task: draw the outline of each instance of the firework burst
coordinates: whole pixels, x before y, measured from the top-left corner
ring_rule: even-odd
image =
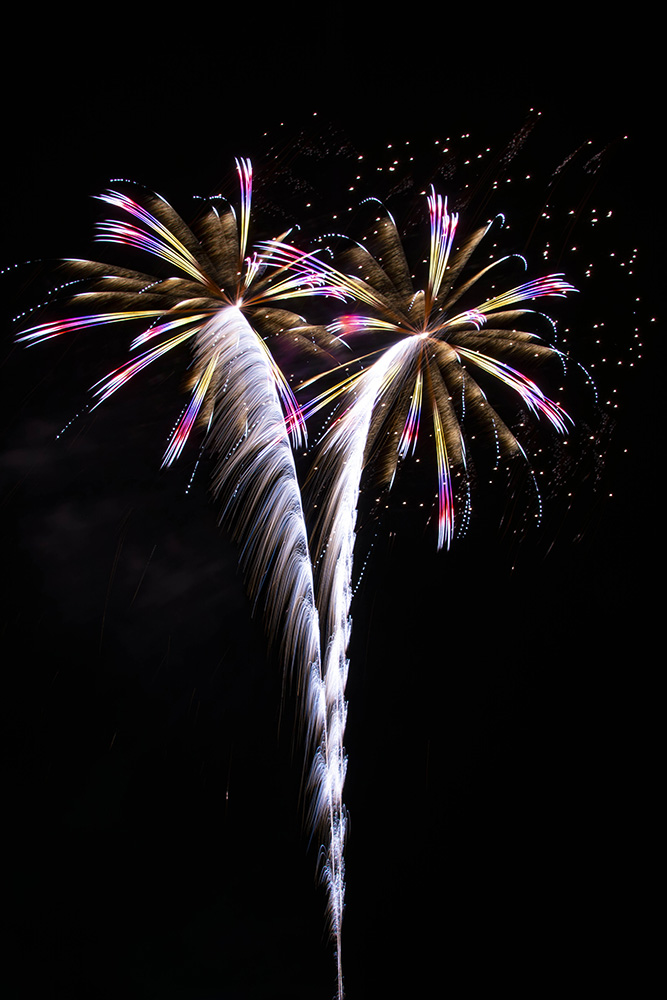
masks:
[[[310,778],[311,823],[322,834],[321,871],[327,889],[330,929],[336,945],[338,998],[343,996],[341,939],[344,906],[346,813],[342,796],[347,764],[344,747],[352,575],[358,502],[363,475],[370,470],[382,488],[391,488],[401,463],[414,453],[420,434],[432,436],[437,461],[437,548],[450,548],[458,521],[466,523],[468,498],[461,507],[454,481],[467,482],[470,427],[493,441],[499,459],[525,455],[519,441],[487,398],[482,383],[501,383],[534,415],[543,417],[564,435],[570,417],[516,366],[563,358],[528,328],[541,322],[529,302],[574,291],[560,274],[536,279],[466,304],[506,257],[471,272],[469,262],[492,224],[477,229],[455,251],[458,217],[433,190],[428,198],[430,240],[427,281],[416,289],[396,224],[390,215],[380,215],[368,245],[348,243],[336,268],[285,243],[286,234],[248,254],[252,177],[249,161],[237,161],[241,192],[239,213],[210,207],[192,230],[159,196],[143,194],[139,200],[113,189],[100,197],[121,216],[101,223],[98,239],[152,255],[168,273],[159,276],[88,261],[67,261],[73,283],[87,283],[71,300],[72,316],[26,329],[19,339],[30,345],[66,333],[114,323],[130,323],[140,328],[132,343],[133,357],[94,386],[97,406],[158,359],[188,343],[191,348],[187,379],[190,398],[172,433],[162,463],[169,466],[180,456],[196,422],[205,427],[205,442],[217,457],[213,489],[222,502],[222,518],[241,547],[240,559],[252,600],[263,596],[267,633],[279,643],[286,670],[297,674],[308,737],[315,749]],[[266,343],[276,336],[309,354],[337,342],[371,338],[356,371],[300,406]],[[334,421],[318,446],[309,485],[318,513],[309,540],[290,442],[306,443],[305,419],[319,411],[336,406]],[[340,317],[325,331],[275,303],[309,293],[354,303],[355,311]]]
[[[351,453],[364,448],[363,468],[371,467],[382,486],[392,485],[400,462],[414,452],[425,414],[430,421],[438,475],[438,548],[450,547],[455,531],[454,475],[466,476],[467,464],[466,428],[473,426],[494,443],[500,459],[526,455],[519,441],[490,402],[479,381],[490,376],[514,392],[533,416],[543,416],[562,435],[571,422],[566,412],[514,365],[540,363],[565,357],[525,327],[541,315],[524,304],[543,297],[563,296],[576,290],[559,274],[534,279],[492,296],[471,308],[459,308],[477,284],[510,258],[503,257],[463,278],[464,268],[494,223],[476,229],[452,254],[458,216],[447,211],[447,202],[433,191],[428,198],[431,237],[426,288],[416,290],[396,225],[390,214],[377,218],[371,241],[375,253],[355,242],[343,252],[339,271],[283,246],[266,244],[285,264],[291,258],[317,267],[328,289],[353,298],[368,310],[340,317],[330,329],[345,340],[357,334],[381,335],[391,346],[373,348],[360,359],[359,369],[307,403],[303,410],[307,415],[338,401],[338,415],[316,458],[315,495],[339,479],[331,467],[346,464]],[[318,520],[323,525],[328,519],[326,502]],[[360,418],[366,430],[362,436],[358,430]],[[317,535],[330,531],[320,528]]]
[[[488,431],[501,457],[524,455],[519,441],[491,405],[478,382],[480,375],[494,378],[513,391],[533,414],[544,416],[559,433],[566,433],[569,418],[559,404],[547,398],[536,384],[513,365],[523,361],[542,361],[560,356],[523,327],[536,316],[534,310],[520,304],[539,298],[564,295],[575,290],[559,274],[536,279],[493,295],[474,308],[461,308],[461,301],[503,261],[495,261],[465,278],[463,271],[491,225],[478,229],[453,253],[458,217],[448,212],[446,202],[433,191],[429,197],[430,245],[426,288],[415,289],[396,224],[389,214],[377,219],[374,236],[375,256],[364,246],[354,243],[343,253],[341,270],[283,245],[267,243],[264,251],[296,270],[315,268],[329,293],[351,298],[366,311],[340,317],[330,329],[345,339],[361,332],[389,339],[390,347],[374,349],[361,359],[360,369],[304,405],[307,415],[337,402],[335,417],[316,454],[310,485],[317,513],[311,544],[316,572],[316,603],[320,612],[324,678],[312,684],[318,744],[311,776],[313,821],[328,832],[328,847],[322,870],[328,886],[330,920],[339,940],[344,898],[344,845],[347,821],[343,800],[346,760],[343,744],[347,711],[345,693],[348,671],[347,650],[351,633],[350,607],[358,500],[364,471],[371,469],[382,486],[391,487],[399,465],[415,448],[425,412],[431,423],[437,464],[438,548],[449,547],[456,531],[453,477],[467,473],[466,429],[471,423]]]
[[[62,334],[123,322],[140,328],[130,347],[135,356],[93,386],[97,406],[153,363],[187,343],[191,348],[185,385],[191,397],[171,435],[162,463],[168,467],[180,456],[196,422],[206,429],[206,444],[217,457],[213,489],[222,502],[222,518],[241,547],[240,560],[253,601],[263,595],[268,635],[279,643],[287,670],[306,676],[310,665],[319,663],[317,613],[314,605],[312,575],[300,494],[289,437],[300,443],[306,441],[304,417],[284,376],[265,342],[269,338],[289,339],[289,346],[312,354],[328,339],[325,332],[275,303],[316,291],[321,279],[302,270],[298,275],[279,267],[268,273],[267,261],[248,251],[253,168],[248,160],[236,160],[240,186],[239,217],[229,205],[221,212],[211,205],[198,221],[196,234],[160,196],[144,193],[133,197],[115,189],[99,196],[121,216],[99,224],[98,240],[145,252],[162,262],[163,277],[91,261],[71,260],[64,263],[72,283],[85,282],[85,290],[74,295],[69,304],[74,316],[26,329],[18,339],[25,344],[39,343]]]

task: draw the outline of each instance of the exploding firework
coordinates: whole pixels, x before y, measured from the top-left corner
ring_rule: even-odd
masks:
[[[134,357],[95,386],[98,404],[156,361],[191,345],[188,378],[190,399],[170,439],[163,462],[168,466],[181,454],[195,422],[205,429],[205,441],[217,457],[214,487],[223,504],[223,519],[239,542],[252,598],[264,597],[268,632],[282,647],[286,665],[302,676],[308,728],[317,748],[311,778],[313,823],[323,832],[322,870],[327,886],[331,927],[337,943],[339,995],[342,991],[341,935],[344,895],[344,848],[347,820],[344,805],[347,656],[350,631],[351,579],[360,490],[365,475],[381,490],[389,490],[427,437],[435,451],[437,547],[447,549],[469,520],[473,435],[489,444],[497,459],[526,460],[521,434],[499,415],[511,395],[532,416],[542,416],[561,435],[570,427],[564,408],[537,387],[533,367],[546,362],[563,363],[565,358],[536,335],[549,328],[530,300],[569,293],[571,286],[559,274],[522,284],[507,281],[508,292],[485,295],[486,281],[514,266],[509,259],[471,270],[474,255],[490,228],[483,225],[457,246],[457,218],[435,192],[430,196],[431,243],[426,280],[416,286],[396,225],[388,214],[377,218],[375,239],[342,250],[336,271],[322,264],[320,256],[298,254],[279,239],[255,255],[247,253],[251,182],[249,164],[240,161],[241,207],[238,219],[230,209],[209,211],[191,231],[159,197],[142,195],[135,198],[116,190],[101,197],[127,221],[103,223],[100,238],[153,255],[169,273],[161,276],[80,261],[67,263],[73,282],[86,281],[85,290],[72,298],[72,317],[25,331],[23,342],[36,343],[59,334],[112,323],[138,324]],[[329,333],[353,346],[351,373],[328,389],[299,406],[267,347],[267,337],[289,340],[312,354],[332,339],[274,303],[309,290],[347,299],[346,313],[329,326]],[[308,492],[318,506],[310,541],[315,577],[315,589],[288,433],[297,441],[310,414],[335,406],[332,427],[318,445]]]
[[[146,252],[168,264],[168,276],[160,277],[90,261],[67,261],[71,282],[86,281],[86,291],[75,294],[70,303],[75,316],[33,326],[22,333],[18,341],[33,345],[64,334],[113,323],[139,323],[143,329],[130,346],[139,355],[105,377],[94,388],[98,406],[156,360],[189,342],[193,358],[187,384],[191,397],[170,438],[162,464],[169,466],[180,456],[196,421],[206,428],[206,444],[218,458],[213,491],[222,501],[222,519],[240,545],[242,565],[251,599],[263,597],[268,635],[280,647],[287,675],[294,675],[303,700],[307,738],[342,747],[337,716],[330,720],[335,732],[328,736],[328,718],[319,719],[324,688],[319,649],[320,636],[305,523],[289,435],[299,444],[306,444],[305,420],[290,388],[266,344],[267,338],[279,336],[309,354],[335,339],[297,315],[275,307],[275,302],[311,293],[341,296],[308,266],[285,267],[269,253],[247,255],[253,172],[249,160],[236,163],[241,187],[240,219],[231,208],[221,214],[212,206],[199,222],[197,236],[159,196],[145,195],[139,200],[112,189],[99,198],[122,214],[122,221],[109,220],[99,224],[99,240]],[[340,854],[323,862],[328,884],[331,931],[336,943],[339,994],[342,998],[341,930],[342,918],[342,833],[333,803],[340,803],[344,774],[333,775],[331,751],[326,751],[326,775],[318,784],[318,798],[328,783],[333,843],[340,843]]]
[[[520,362],[535,363],[564,356],[518,325],[535,319],[535,310],[519,305],[544,297],[563,296],[575,290],[560,274],[539,278],[486,298],[480,305],[460,311],[460,301],[509,258],[496,260],[462,280],[461,276],[470,258],[493,224],[477,229],[453,256],[452,250],[459,216],[447,212],[446,202],[433,192],[428,199],[431,228],[428,279],[425,290],[415,289],[394,219],[388,214],[376,220],[376,256],[359,243],[343,253],[343,272],[320,264],[322,283],[370,308],[370,315],[354,314],[341,317],[330,328],[345,339],[361,332],[377,334],[393,343],[389,349],[376,348],[362,359],[360,369],[305,405],[309,414],[342,397],[341,412],[316,459],[317,479],[325,493],[354,454],[366,455],[363,465],[373,464],[381,486],[393,484],[399,462],[415,452],[424,405],[431,419],[438,474],[438,548],[449,547],[454,536],[454,475],[466,478],[467,450],[463,426],[476,426],[496,447],[498,459],[526,454],[479,384],[480,375],[493,377],[515,392],[532,415],[542,415],[561,433],[565,433],[570,419],[560,405],[546,397],[537,384],[513,366]],[[316,265],[312,259],[277,244],[265,245],[284,263]],[[327,520],[327,503],[319,521]]]
[[[438,478],[438,548],[451,545],[455,528],[454,475],[465,478],[467,469],[466,433],[471,426],[482,430],[495,445],[498,458],[525,456],[524,450],[478,384],[479,375],[494,378],[515,392],[530,412],[544,416],[559,433],[565,434],[569,419],[565,411],[513,365],[563,358],[524,326],[539,319],[525,302],[575,291],[561,274],[538,278],[489,297],[473,308],[460,306],[505,259],[498,260],[468,275],[465,269],[491,225],[478,229],[452,254],[458,218],[448,213],[446,202],[433,191],[428,199],[430,222],[430,248],[426,288],[416,290],[395,222],[389,214],[376,219],[373,255],[367,247],[356,243],[344,252],[341,271],[279,243],[265,244],[266,253],[297,271],[316,268],[324,288],[349,297],[368,310],[344,316],[331,325],[332,331],[346,339],[362,331],[390,341],[390,347],[374,349],[360,360],[359,369],[304,406],[309,415],[339,399],[339,408],[316,453],[311,488],[317,513],[311,544],[316,572],[316,604],[321,615],[324,674],[312,707],[320,740],[312,771],[313,812],[320,828],[328,827],[329,846],[324,871],[329,890],[330,920],[338,939],[343,915],[346,815],[343,800],[346,760],[343,744],[347,712],[345,693],[349,666],[347,656],[351,628],[350,611],[358,500],[364,471],[372,468],[380,487],[391,488],[400,462],[415,450],[425,408],[430,418]]]
[[[251,598],[263,597],[268,635],[280,645],[288,672],[319,663],[317,616],[313,600],[312,575],[299,488],[288,436],[305,443],[305,421],[287,382],[266,344],[266,338],[289,338],[290,346],[311,353],[327,338],[323,330],[307,326],[303,318],[275,304],[316,289],[318,280],[275,270],[267,277],[267,261],[247,252],[252,191],[252,169],[249,160],[236,161],[241,191],[239,219],[230,205],[221,213],[212,204],[199,221],[196,236],[164,199],[144,192],[139,200],[117,190],[106,191],[99,200],[119,211],[123,219],[100,223],[98,239],[145,252],[167,264],[167,276],[160,277],[92,261],[66,261],[70,285],[85,282],[86,290],[73,295],[69,306],[76,315],[26,329],[18,341],[33,345],[63,334],[116,323],[138,324],[143,328],[130,345],[136,356],[93,386],[98,406],[150,365],[186,343],[193,349],[187,378],[190,400],[173,430],[162,463],[169,466],[179,457],[196,422],[205,426],[207,447],[217,456],[213,490],[222,503],[222,519],[240,545],[242,565]]]

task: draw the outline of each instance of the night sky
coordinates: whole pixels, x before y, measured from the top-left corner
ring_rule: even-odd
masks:
[[[316,196],[305,232],[328,226],[359,150],[373,163],[387,162],[386,142],[407,140],[430,164],[434,137],[470,134],[470,149],[491,149],[489,175],[515,176],[502,157],[537,108],[543,114],[516,158],[516,171],[535,169],[534,183],[507,187],[505,207],[535,275],[541,272],[539,217],[556,168],[591,138],[600,165],[577,153],[553,199],[555,240],[571,235],[558,213],[571,196],[582,212],[574,235],[601,265],[576,302],[555,308],[574,356],[594,371],[604,407],[593,406],[581,379],[567,383],[580,428],[572,437],[575,459],[556,449],[543,463],[547,485],[543,523],[531,532],[500,490],[478,490],[472,529],[449,553],[435,553],[435,531],[418,505],[420,484],[407,485],[383,520],[361,508],[359,554],[372,554],[353,607],[346,799],[350,814],[343,966],[350,1000],[443,994],[475,997],[497,988],[525,997],[580,989],[635,988],[652,932],[641,920],[643,886],[649,881],[656,721],[654,563],[662,566],[656,504],[658,324],[655,317],[657,167],[650,148],[652,74],[636,66],[620,80],[614,50],[566,33],[504,68],[500,59],[475,74],[480,54],[413,72],[387,52],[388,38],[349,42],[338,31],[316,52],[273,55],[268,40],[251,64],[225,40],[153,36],[146,50],[107,29],[76,49],[60,23],[40,37],[7,91],[3,267],[29,259],[104,255],[91,239],[100,210],[91,199],[116,176],[135,180],[165,195],[186,219],[194,213],[189,195],[234,190],[233,156],[252,156],[257,172],[256,236],[270,236],[277,211],[298,214],[305,177]],[[244,592],[233,545],[219,525],[205,456],[188,490],[197,444],[169,471],[159,470],[165,442],[182,404],[179,372],[146,373],[93,413],[84,412],[89,386],[125,359],[126,340],[104,328],[27,350],[14,346],[14,314],[41,301],[53,283],[51,264],[14,269],[2,279],[3,351],[4,698],[7,912],[16,973],[11,998],[329,999],[335,990],[335,967],[324,927],[324,893],[314,878],[317,854],[303,822],[303,752],[295,733],[294,700]],[[595,200],[613,209],[612,245],[586,224]],[[266,150],[300,148],[286,181],[273,177]],[[626,259],[636,246],[640,264],[631,279],[608,262],[607,249]],[[547,267],[585,270],[562,246]],[[387,194],[386,174],[374,184],[369,167],[359,194]],[[596,346],[593,324],[602,319],[606,343]],[[558,54],[568,75],[546,74]],[[488,174],[470,169],[481,192]]]

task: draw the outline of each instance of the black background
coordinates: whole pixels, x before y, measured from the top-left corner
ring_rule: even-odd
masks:
[[[381,527],[353,611],[346,799],[351,815],[343,963],[350,1000],[432,992],[474,997],[497,987],[530,997],[553,989],[637,986],[653,934],[641,915],[650,896],[655,736],[657,539],[657,328],[653,323],[660,205],[653,127],[658,115],[650,49],[638,29],[600,36],[569,23],[541,32],[489,25],[488,36],[431,20],[358,30],[342,24],[310,32],[279,19],[258,38],[256,24],[194,21],[185,10],[168,23],[120,16],[86,27],[59,19],[18,33],[5,89],[4,264],[60,256],[92,256],[92,199],[114,177],[129,177],[162,193],[179,209],[189,195],[233,187],[233,156],[250,154],[258,165],[275,135],[310,136],[313,148],[337,153],[340,137],[377,159],[394,134],[426,149],[441,130],[502,151],[534,107],[543,113],[525,152],[544,179],[584,141],[606,151],[592,194],[616,210],[619,246],[637,245],[641,267],[630,284],[606,270],[573,311],[584,325],[603,315],[617,373],[600,375],[602,396],[618,389],[613,431],[602,428],[605,462],[593,490],[590,455],[574,466],[575,503],[552,496],[541,528],[517,543],[497,529],[501,511],[485,505],[467,538],[439,556],[422,519],[398,517]],[[292,701],[242,589],[233,546],[218,528],[204,461],[187,494],[196,448],[180,468],[159,472],[163,444],[177,411],[178,378],[165,371],[136,384],[55,438],[86,400],[85,388],[123,359],[123,339],[97,331],[27,351],[13,346],[12,316],[49,288],[49,266],[13,269],[4,279],[4,499],[6,812],[8,904],[17,997],[328,998],[334,991],[334,965],[324,929],[324,895],[314,878],[317,851],[304,830],[300,790],[303,757],[293,734]],[[646,354],[630,373],[633,301],[636,292]],[[327,156],[308,169],[326,187],[339,179]],[[517,220],[529,227],[540,206],[539,190]],[[573,170],[572,188],[588,192],[589,175]],[[326,189],[314,221],[336,200]],[[588,336],[583,363],[600,361]]]

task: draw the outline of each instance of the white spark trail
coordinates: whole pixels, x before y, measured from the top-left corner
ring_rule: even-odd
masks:
[[[312,669],[319,671],[320,657],[318,616],[315,604],[312,570],[300,492],[294,460],[270,358],[261,339],[238,308],[231,306],[220,309],[198,334],[195,350],[198,363],[206,367],[215,359],[215,372],[210,389],[214,395],[214,416],[211,420],[208,445],[219,458],[214,474],[214,490],[223,502],[221,518],[240,545],[240,563],[252,601],[264,600],[264,618],[268,635],[277,638],[288,675],[295,673],[298,689],[307,687]]]
[[[310,707],[317,745],[310,781],[312,820],[317,829],[328,829],[328,843],[322,865],[322,877],[327,887],[329,918],[337,949],[338,995],[342,999],[341,937],[345,886],[344,848],[347,823],[343,794],[347,762],[344,747],[347,708],[345,693],[349,664],[347,653],[351,631],[350,607],[352,596],[351,586],[359,492],[372,414],[393,370],[417,345],[413,339],[407,339],[387,350],[359,382],[355,400],[331,428],[323,442],[314,487],[316,494],[319,483],[324,486],[323,504],[315,531],[314,559],[317,566],[316,603],[321,612],[321,621],[324,669],[323,676],[313,672],[310,694]]]

